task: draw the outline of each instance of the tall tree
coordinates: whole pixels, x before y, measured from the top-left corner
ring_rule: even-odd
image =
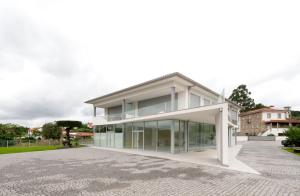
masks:
[[[73,128],[77,127],[81,127],[82,126],[82,122],[80,121],[76,121],[67,120],[63,121],[56,121],[56,124],[59,126],[64,128],[66,132],[66,136],[67,144],[70,148],[72,146],[71,143],[70,136],[70,132]]]
[[[250,97],[251,93],[247,88],[247,86],[243,84],[241,85],[240,85],[235,89],[233,91],[229,98],[230,100],[235,102],[240,106],[242,107],[242,112],[248,111],[255,108],[255,104],[254,99],[253,99]]]
[[[43,125],[42,130],[42,136],[46,139],[60,139],[61,137],[62,132],[60,128],[54,123],[47,123]]]

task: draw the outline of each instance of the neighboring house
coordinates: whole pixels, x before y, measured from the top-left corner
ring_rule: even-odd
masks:
[[[187,77],[181,74],[176,72],[121,90],[87,101],[86,103],[94,105],[94,141],[96,146],[115,148],[125,148],[173,153],[182,153],[190,151],[199,151],[211,148],[217,149],[217,157],[223,164],[228,165],[228,147],[236,143],[235,133],[238,129],[239,106],[224,99],[224,97]],[[97,116],[97,108],[104,108],[104,116]]]
[[[290,112],[289,107],[286,107],[282,109],[271,107],[267,107],[265,108],[259,109],[241,113],[240,116],[240,135],[251,135],[266,136],[270,134],[273,134],[277,136],[281,136],[286,129],[291,125],[291,126],[298,125],[300,124],[300,120],[290,119]]]

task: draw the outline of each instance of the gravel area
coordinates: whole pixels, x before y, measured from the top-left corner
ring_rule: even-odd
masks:
[[[10,196],[19,195],[141,195],[235,195],[300,195],[300,158],[295,155],[285,152],[280,149],[279,143],[275,142],[248,142],[244,144],[242,149],[238,156],[240,160],[262,173],[262,175],[250,174],[212,167],[187,163],[152,157],[148,157],[142,156],[89,148],[66,149],[40,152],[0,155],[0,195]]]

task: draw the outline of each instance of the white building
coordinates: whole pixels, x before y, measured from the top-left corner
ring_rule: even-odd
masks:
[[[94,131],[95,135],[94,139],[95,145],[104,147],[115,148],[127,148],[139,150],[147,150],[174,153],[182,153],[190,151],[195,151],[204,150],[208,148],[215,148],[217,152],[217,156],[222,164],[228,165],[228,147],[236,143],[235,133],[238,129],[238,121],[239,107],[233,103],[227,101],[219,94],[209,89],[187,77],[179,73],[173,73],[131,87],[96,98],[90,100],[85,102],[94,106]],[[97,115],[97,108],[104,108],[104,115],[100,116]]]

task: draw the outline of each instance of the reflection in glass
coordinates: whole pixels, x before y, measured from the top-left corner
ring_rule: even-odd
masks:
[[[154,151],[156,150],[157,138],[157,123],[156,121],[152,121],[150,122],[145,122],[144,135],[144,149],[146,150],[150,150]]]
[[[126,125],[125,123],[124,138],[124,148],[132,148],[132,123],[127,123]]]
[[[169,120],[165,120],[163,121],[158,121],[158,151],[170,152],[171,150],[171,121]]]

